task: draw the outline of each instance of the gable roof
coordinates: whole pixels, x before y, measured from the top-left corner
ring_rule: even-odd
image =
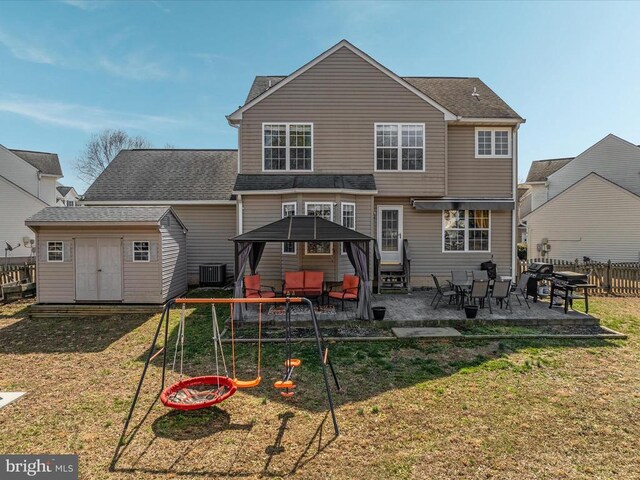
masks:
[[[57,186],[56,188],[57,190],[63,197],[67,195],[68,193],[72,188],[73,187],[61,186]]]
[[[9,150],[23,160],[31,165],[43,174],[48,175],[52,175],[62,177],[63,175],[59,160],[58,155],[54,153],[30,151],[23,150],[9,149]]]
[[[47,207],[26,219],[25,223],[30,226],[38,226],[63,223],[89,223],[94,224],[99,223],[154,224],[158,224],[167,213],[171,212],[179,222],[180,220],[170,207],[166,206],[80,206],[76,207]]]
[[[543,182],[547,180],[549,176],[573,160],[575,157],[567,157],[565,158],[538,160],[532,162],[526,179],[526,183],[533,182]]]
[[[443,113],[446,120],[457,120],[456,115],[440,104],[391,71],[346,40],[342,40],[335,45],[289,75],[283,78],[275,85],[263,91],[232,113],[226,117],[230,123],[239,121],[242,117],[243,112],[270,95],[314,66],[337,51],[342,48],[346,48],[374,67],[430,104]]]
[[[369,193],[376,193],[376,187],[375,179],[372,174],[350,175],[308,174],[300,175],[278,174],[265,175],[255,174],[238,174],[233,192],[244,193],[254,191],[270,191],[293,190],[303,189],[307,190],[322,189],[333,189],[361,191]]]
[[[193,150],[171,149],[136,149],[121,151],[87,190],[84,196],[84,202],[159,202],[190,201],[202,203],[231,200],[237,169],[237,150]]]

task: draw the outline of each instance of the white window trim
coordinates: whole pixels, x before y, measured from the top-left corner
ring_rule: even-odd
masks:
[[[279,122],[262,122],[262,138],[261,142],[262,146],[262,172],[266,173],[279,172],[314,172],[314,124],[311,122]],[[265,169],[265,148],[268,148],[265,144],[265,125],[286,125],[286,140],[287,144],[285,148],[286,150],[286,168],[282,170]],[[309,125],[311,128],[311,168],[308,170],[290,169],[290,152],[291,146],[289,145],[290,139],[289,135],[291,126],[295,126],[298,125]],[[283,147],[274,147],[278,149]]]
[[[488,234],[488,250],[469,250],[469,210],[465,210],[465,225],[464,229],[465,235],[465,250],[445,250],[445,212],[443,209],[441,217],[441,243],[442,253],[449,254],[471,253],[469,254],[481,253],[483,254],[492,252],[491,238],[492,236],[492,210],[487,211],[489,215]]]
[[[64,262],[65,258],[64,251],[64,241],[48,241],[47,244],[47,262],[54,263],[59,263]],[[51,244],[55,244],[53,243],[57,243],[61,244],[62,249],[61,254],[61,259],[59,260],[53,260],[51,259],[49,254],[54,252],[50,252],[49,248],[50,248]]]
[[[334,202],[318,201],[309,201],[304,203],[305,207],[304,209],[305,215],[308,215],[308,205],[329,205],[331,213],[329,221],[333,221],[334,215]],[[314,256],[328,256],[333,255],[333,242],[329,242],[330,244],[330,251],[327,253],[309,253],[308,248],[308,242],[305,242],[305,255]]]
[[[426,132],[425,123],[413,123],[381,122],[376,122],[374,125],[374,133],[373,140],[374,150],[373,154],[374,164],[374,172],[426,172]],[[377,169],[377,126],[394,125],[398,127],[398,132],[399,136],[398,141],[398,167],[396,170],[386,169]],[[422,169],[415,170],[411,169],[406,170],[402,169],[402,133],[401,131],[403,126],[417,126],[422,126],[422,137],[423,141],[422,144],[423,156]],[[403,147],[406,148],[416,148],[414,147]]]
[[[352,206],[353,208],[354,222],[354,226],[352,230],[356,231],[356,203],[354,202],[341,202],[341,225],[344,226],[344,206]],[[347,252],[343,249],[344,242],[341,242],[340,251],[342,256],[343,255],[347,255]],[[350,227],[345,227],[348,228]]]
[[[135,263],[149,263],[151,258],[151,242],[146,240],[135,240],[137,241],[132,241],[132,261]],[[147,254],[148,252],[147,259],[148,260],[136,260],[135,255],[136,250],[135,249],[135,244],[138,243],[147,243],[147,249],[148,247]]]
[[[286,218],[285,213],[285,206],[288,206],[293,205],[294,209],[294,215],[298,214],[297,213],[297,202],[283,202],[281,208],[281,215],[283,219]],[[285,252],[284,249],[284,242],[282,245],[282,254],[285,255],[296,255],[297,253],[297,243],[293,241],[294,245],[294,251],[292,252]]]
[[[475,158],[512,158],[512,129],[509,127],[475,127],[475,150],[474,154]],[[504,131],[508,132],[508,155],[495,155],[495,131]],[[480,155],[478,152],[478,131],[491,131],[491,154],[485,155]]]

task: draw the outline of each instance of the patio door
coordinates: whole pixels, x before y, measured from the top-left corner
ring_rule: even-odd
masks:
[[[76,253],[76,262],[75,266],[76,274],[76,301],[122,301],[122,247],[120,238],[78,238],[75,243]]]
[[[403,215],[403,206],[379,205],[377,213],[377,240],[381,256],[382,263],[389,263],[398,264],[402,262]]]

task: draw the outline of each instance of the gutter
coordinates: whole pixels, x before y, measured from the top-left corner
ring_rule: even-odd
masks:
[[[238,195],[261,195],[282,194],[305,193],[339,193],[355,195],[376,195],[379,190],[364,190],[342,189],[319,189],[294,188],[290,189],[266,190],[238,191],[234,190],[231,194]]]

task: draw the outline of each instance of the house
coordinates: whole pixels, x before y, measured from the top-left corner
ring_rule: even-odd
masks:
[[[187,288],[187,275],[186,228],[170,207],[139,206],[119,206],[115,207],[47,207],[27,219],[25,224],[35,232],[37,240],[37,283],[39,303],[114,302],[121,303],[158,304],[184,293]]]
[[[64,186],[58,183],[56,186],[57,194],[56,202],[56,206],[75,206],[79,204],[80,197],[77,193],[74,187]]]
[[[640,147],[611,133],[576,157],[533,162],[527,179],[528,193],[521,201],[521,218],[526,224],[529,247],[528,258],[546,258],[572,261],[586,257],[595,261],[640,262],[640,164]]]
[[[32,255],[35,248],[33,232],[25,226],[25,219],[45,207],[56,204],[56,181],[63,176],[57,153],[51,153],[8,149],[0,144],[0,216],[2,220],[0,224],[0,249],[2,249],[7,262],[16,263],[27,261]]]
[[[170,206],[187,228],[187,260],[190,284],[198,284],[198,265],[211,262],[226,262],[231,273],[234,262],[233,244],[228,240],[291,215],[317,215],[377,239],[381,270],[391,287],[400,279],[405,285],[430,285],[430,274],[449,276],[452,269],[478,269],[481,263],[493,258],[501,275],[511,275],[515,272],[517,221],[515,210],[517,169],[518,127],[525,121],[477,77],[400,77],[348,42],[343,40],[288,76],[256,76],[244,103],[226,119],[238,131],[238,150],[123,150],[85,193],[83,207],[159,205]],[[343,274],[354,271],[340,242],[268,243],[258,269],[265,283],[280,287],[284,271],[300,269],[322,270],[327,281],[341,280]],[[405,268],[410,259],[411,275]]]

